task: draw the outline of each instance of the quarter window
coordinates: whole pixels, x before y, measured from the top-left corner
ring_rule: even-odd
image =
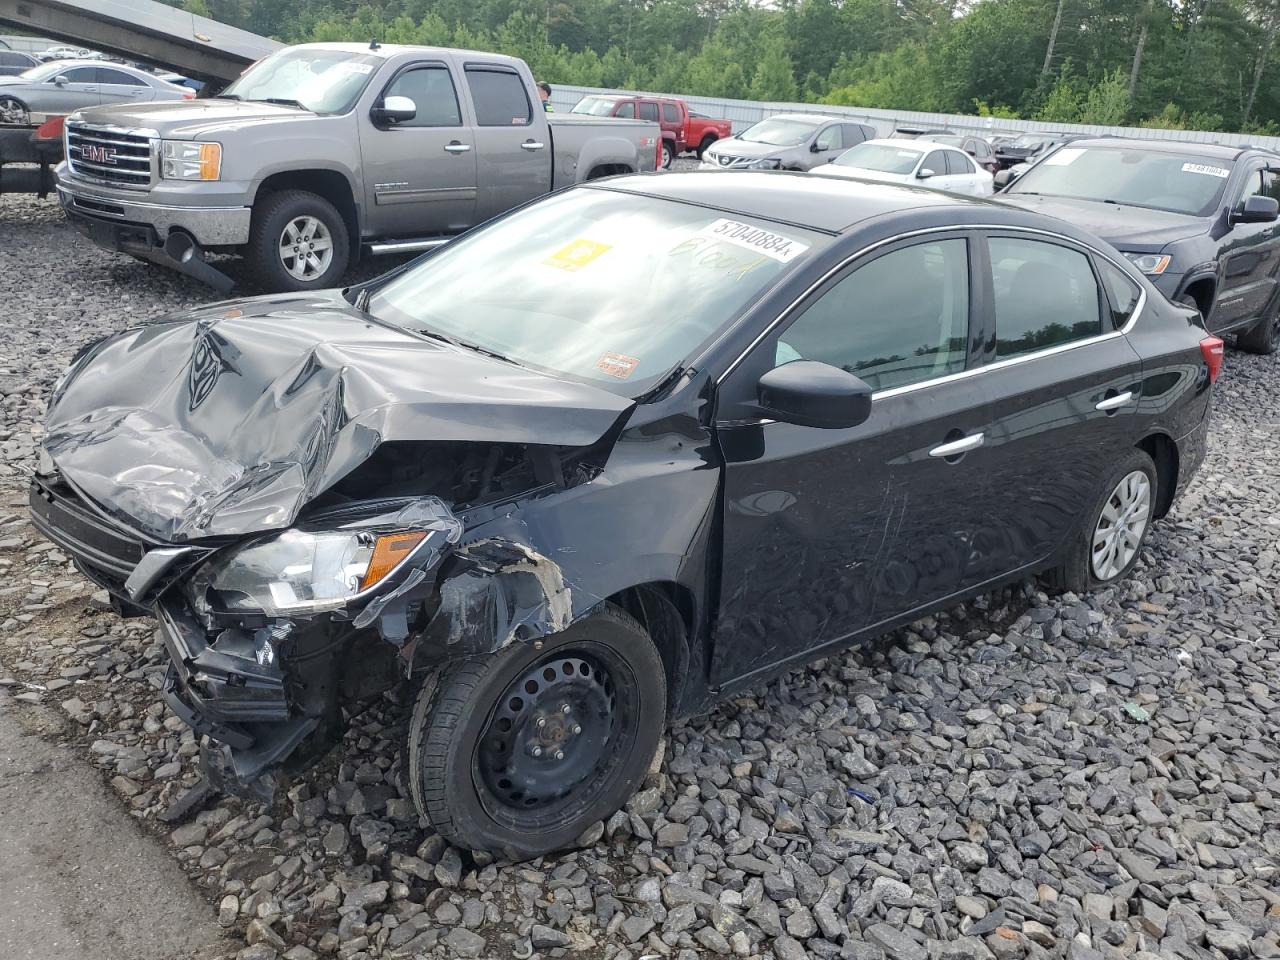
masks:
[[[1109,297],[1113,325],[1115,329],[1122,329],[1132,316],[1140,297],[1140,287],[1119,268],[1105,261],[1097,260],[1099,272]]]
[[[417,67],[403,72],[390,83],[384,92],[384,97],[395,96],[407,97],[414,102],[416,110],[414,119],[395,124],[399,127],[461,126],[461,116],[455,89],[447,67],[440,65]]]
[[[662,106],[663,121],[669,123],[678,123],[681,119],[679,110],[675,104],[664,103]]]
[[[997,357],[1003,359],[1073,342],[1099,335],[1102,331],[1099,291],[1089,260],[1083,253],[1058,244],[1008,237],[994,237],[988,240],[992,267]]]
[[[776,347],[775,364],[801,359],[816,360],[851,371],[877,390],[911,384],[965,369],[969,308],[969,272],[967,242],[959,238],[914,245],[889,252],[863,265],[828,289],[781,335]]]
[[[466,75],[475,108],[477,124],[481,126],[527,126],[532,120],[532,109],[522,80],[516,73],[497,69],[466,67]]]

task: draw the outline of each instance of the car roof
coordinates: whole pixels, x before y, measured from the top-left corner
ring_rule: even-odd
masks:
[[[1073,147],[1114,147],[1128,149],[1135,149],[1166,153],[1193,153],[1221,159],[1235,159],[1246,150],[1252,149],[1270,153],[1266,148],[1153,139],[1110,137],[1095,137],[1093,138],[1079,138],[1072,141]]]
[[[803,172],[691,171],[617,177],[587,186],[591,188],[610,189],[690,203],[837,234],[868,218],[911,209],[930,208],[991,209],[990,201],[897,184],[813,176]],[[1048,219],[1038,215],[1028,215],[1037,223]]]
[[[524,64],[519,58],[482,51],[420,45],[388,44],[380,44],[375,48],[368,43],[352,42],[320,42],[295,45],[281,49],[316,49],[341,51],[353,54],[359,54],[389,58],[403,54],[423,55],[430,54],[441,56],[449,55],[480,58],[489,63],[500,63],[514,66]]]
[[[951,145],[932,140],[923,140],[919,138],[874,138],[864,142],[868,144],[882,145],[911,150],[918,153],[929,152],[936,150],[953,150],[963,152]],[[923,147],[922,144],[931,144],[931,147]]]
[[[799,120],[816,123],[821,123],[835,121],[855,122],[844,118],[826,115],[807,113],[777,113],[761,119],[766,120],[780,119],[783,120]]]

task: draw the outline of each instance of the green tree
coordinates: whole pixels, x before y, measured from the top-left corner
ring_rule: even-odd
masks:
[[[750,97],[756,100],[790,102],[796,100],[798,94],[793,65],[790,57],[786,52],[784,43],[780,37],[769,40],[758,63],[750,88]]]

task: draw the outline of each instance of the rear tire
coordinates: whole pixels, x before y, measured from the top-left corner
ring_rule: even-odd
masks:
[[[1280,350],[1280,305],[1269,316],[1265,316],[1249,329],[1237,335],[1236,346],[1241,350],[1260,355],[1271,355]]]
[[[670,169],[675,158],[676,154],[675,144],[671,141],[663,139],[662,144],[662,148],[661,165],[662,169]]]
[[[1082,526],[1073,537],[1063,563],[1044,575],[1045,583],[1052,588],[1080,593],[1118,582],[1127,576],[1136,562],[1149,534],[1160,492],[1157,468],[1151,457],[1144,450],[1134,449],[1126,455],[1109,475]]]
[[[245,251],[245,258],[256,282],[267,292],[297,292],[337,287],[349,263],[349,235],[343,218],[329,201],[315,194],[300,190],[286,190],[268,194],[254,206],[250,239]]]
[[[540,650],[532,642],[516,641],[495,653],[450,663],[424,680],[406,736],[411,795],[421,816],[450,843],[464,849],[489,851],[513,859],[530,858],[572,845],[589,826],[612,815],[643,781],[666,722],[666,694],[664,666],[653,643],[641,625],[618,608],[609,607],[542,641]]]
[[[704,137],[697,149],[697,156],[699,160],[701,160],[706,151],[716,142],[717,138],[714,136],[709,135]]]

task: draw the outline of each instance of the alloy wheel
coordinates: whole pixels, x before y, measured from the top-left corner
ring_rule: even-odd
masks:
[[[289,221],[282,231],[279,243],[279,254],[281,262],[289,274],[298,280],[311,281],[325,274],[333,260],[333,241],[329,230],[321,220],[312,216],[300,216]]]
[[[1,97],[0,102],[0,124],[8,124],[25,125],[30,122],[30,116],[26,107],[19,101],[11,97]]]
[[[1099,581],[1108,581],[1120,575],[1128,566],[1137,552],[1150,519],[1152,500],[1151,482],[1146,473],[1140,470],[1134,470],[1124,476],[1112,492],[1101,511],[1092,539],[1090,561],[1093,574]]]
[[[625,724],[611,676],[600,660],[580,650],[562,649],[534,663],[507,687],[479,740],[476,763],[482,799],[491,812],[508,821],[544,815],[572,800],[577,789],[600,779],[614,763],[619,731]]]

